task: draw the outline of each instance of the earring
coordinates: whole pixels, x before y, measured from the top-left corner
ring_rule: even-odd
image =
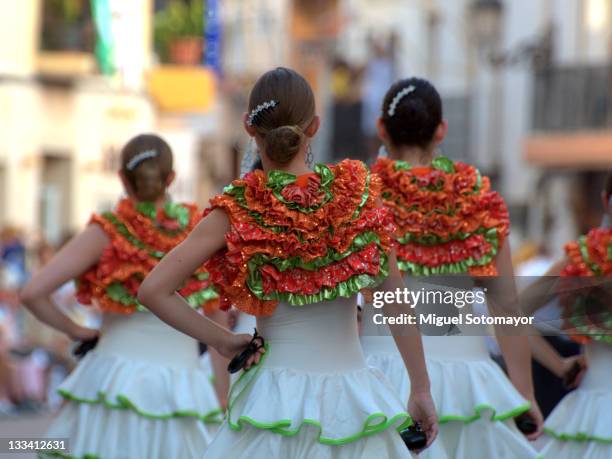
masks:
[[[254,164],[256,160],[256,156],[254,143],[253,139],[251,139],[246,149],[241,162],[239,175],[242,177],[247,173],[251,171]]]
[[[311,145],[309,143],[307,150],[306,158],[305,159],[305,163],[308,167],[312,167],[314,161],[314,157]]]
[[[378,151],[378,157],[386,158],[389,156],[388,151],[387,151],[385,146],[383,145],[381,145]]]

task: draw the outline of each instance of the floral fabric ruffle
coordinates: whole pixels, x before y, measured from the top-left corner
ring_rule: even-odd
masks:
[[[388,275],[387,257],[394,228],[388,211],[376,205],[382,183],[376,176],[371,175],[367,167],[359,161],[345,160],[335,166],[317,165],[314,173],[297,177],[281,171],[272,171],[268,176],[262,171],[255,171],[226,187],[223,194],[211,200],[211,208],[221,208],[228,214],[232,230],[226,235],[227,249],[213,257],[206,265],[213,283],[220,291],[221,307],[226,308],[233,304],[246,313],[257,315],[271,315],[279,301],[286,301],[293,305],[304,305],[353,295],[363,288],[373,287]]]
[[[567,244],[565,249],[568,262],[560,275],[566,279],[561,288],[561,301],[564,307],[565,326],[571,337],[576,341],[584,343],[594,340],[612,344],[612,318],[610,282],[606,281],[598,282],[590,282],[589,278],[605,276],[612,276],[612,228],[594,228],[586,235],[581,236],[578,240]],[[585,278],[582,282],[579,277]]]
[[[92,216],[91,223],[99,224],[109,237],[111,241],[98,263],[77,279],[77,299],[82,304],[94,304],[105,312],[129,314],[146,308],[137,300],[137,291],[142,281],[164,255],[182,241],[198,222],[201,218],[194,205],[169,202],[161,209],[157,210],[153,204],[147,203],[134,204],[130,199],[122,199],[114,211]],[[217,295],[210,282],[208,273],[201,267],[185,283],[179,292],[193,307],[212,306]]]
[[[382,198],[385,205],[392,211],[397,229],[395,234],[398,245],[398,263],[401,270],[417,275],[468,273],[472,275],[496,275],[495,256],[509,232],[509,215],[504,201],[500,195],[490,189],[489,179],[480,175],[479,171],[472,166],[443,157],[438,157],[433,160],[431,167],[414,167],[403,161],[379,158],[371,170],[382,178],[383,186]]]

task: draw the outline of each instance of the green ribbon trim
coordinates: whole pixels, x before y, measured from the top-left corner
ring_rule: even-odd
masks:
[[[445,264],[439,266],[431,267],[399,259],[398,264],[400,271],[409,271],[413,274],[421,276],[435,275],[456,274],[466,273],[471,266],[484,266],[490,263],[496,255],[499,249],[499,241],[496,228],[490,228],[484,234],[485,240],[492,245],[490,252],[477,259],[473,257],[455,263]]]
[[[578,296],[575,301],[573,307],[573,311],[568,321],[576,330],[581,335],[587,336],[593,340],[612,345],[612,334],[606,334],[602,332],[596,332],[591,328],[593,324],[588,323],[580,319],[582,317],[586,317],[587,313],[586,309],[587,297],[583,296]],[[612,313],[601,313],[600,315],[602,320],[603,320],[602,327],[612,330]]]
[[[194,418],[204,423],[212,423],[217,424],[221,422],[220,416],[223,410],[219,409],[212,410],[205,414],[201,414],[196,411],[188,410],[176,411],[165,414],[155,414],[144,411],[139,408],[124,395],[116,395],[117,403],[113,403],[107,399],[106,393],[102,391],[98,391],[98,399],[89,399],[81,398],[63,389],[58,389],[58,393],[67,400],[78,403],[95,404],[99,404],[108,409],[128,410],[132,411],[140,416],[150,419],[159,420],[166,420],[176,418],[184,418],[189,417]]]
[[[527,401],[527,403],[504,413],[498,414],[497,415],[496,410],[492,405],[484,404],[477,405],[474,409],[474,414],[470,416],[454,415],[443,415],[439,416],[439,423],[443,424],[451,422],[462,422],[468,424],[478,420],[482,418],[482,411],[493,411],[490,420],[491,422],[502,421],[518,416],[528,411],[531,407],[531,403]]]
[[[389,418],[383,413],[378,412],[371,414],[367,417],[361,430],[353,435],[341,438],[329,438],[322,435],[322,426],[319,421],[306,418],[295,428],[291,428],[291,420],[286,419],[268,423],[255,420],[247,416],[240,416],[234,421],[231,414],[237,400],[243,396],[259,372],[269,352],[268,342],[265,346],[266,351],[261,358],[258,364],[243,372],[240,377],[232,386],[230,390],[227,414],[227,421],[230,428],[236,431],[241,431],[245,423],[262,430],[268,430],[274,433],[286,436],[292,436],[299,435],[303,426],[308,425],[319,428],[318,442],[322,444],[337,446],[351,443],[367,436],[379,433],[391,427],[399,422],[398,431],[412,425],[412,419],[408,413],[402,413]],[[235,389],[241,385],[243,386],[239,393],[234,395]]]
[[[216,290],[212,285],[206,288],[195,292],[186,297],[185,298],[186,302],[193,308],[197,308],[205,304],[209,301],[220,298]]]
[[[395,171],[409,170],[413,167],[412,166],[411,164],[405,161],[401,160],[395,160],[393,166]]]
[[[300,256],[296,256],[288,258],[271,257],[261,254],[254,255],[249,261],[256,268],[262,265],[268,264],[272,264],[281,272],[291,269],[299,268],[311,271],[314,271],[338,261],[342,260],[350,255],[363,249],[371,243],[375,243],[380,244],[380,237],[374,232],[369,231],[359,235],[355,236],[351,245],[347,251],[340,253],[330,248],[325,256],[319,257],[309,262],[304,262]]]
[[[276,170],[269,172],[267,187],[273,190],[274,196],[288,208],[299,211],[303,213],[312,213],[319,209],[333,198],[330,188],[335,177],[329,167],[323,164],[315,164],[314,173],[320,177],[321,181],[319,190],[324,192],[326,196],[321,202],[313,206],[306,208],[301,206],[294,202],[286,200],[281,193],[284,188],[292,184],[297,180],[297,176],[283,171]]]
[[[165,256],[165,252],[154,250],[150,250],[145,244],[132,234],[122,222],[116,218],[116,216],[111,212],[106,212],[102,214],[102,217],[109,221],[125,239],[133,245],[142,250],[147,250],[151,257],[160,259]]]
[[[366,274],[361,274],[355,275],[345,281],[340,282],[333,287],[323,287],[318,293],[312,294],[298,294],[286,292],[272,292],[266,296],[263,292],[263,282],[262,277],[257,265],[248,261],[249,276],[247,278],[247,286],[256,297],[263,300],[270,300],[283,301],[295,306],[301,306],[326,301],[330,301],[340,297],[348,298],[365,288],[373,288],[380,284],[388,275],[388,259],[387,255],[381,252],[379,275],[373,276]]]
[[[600,276],[602,275],[602,271],[600,266],[599,266],[591,260],[586,243],[588,238],[584,235],[579,237],[578,242],[581,255],[584,261],[589,267],[595,275]]]
[[[455,169],[454,162],[450,159],[444,156],[438,156],[432,160],[432,167],[438,170],[440,170],[446,173],[451,174],[455,173]]]
[[[258,225],[271,231],[275,233],[279,233],[284,232],[285,228],[281,226],[275,226],[267,225],[264,221],[263,215],[259,212],[250,210],[247,202],[244,196],[245,190],[245,186],[236,186],[231,184],[224,188],[224,194],[234,197],[238,205],[246,210],[249,216],[255,220]]]
[[[48,458],[72,459],[101,459],[100,457],[94,454],[86,454],[82,456],[76,456],[62,453],[58,451],[49,451],[47,452],[41,452],[37,453],[37,458],[41,459]]]
[[[164,212],[169,218],[178,222],[181,229],[186,228],[190,220],[190,212],[188,208],[179,203],[169,201],[164,204]],[[143,215],[147,217],[151,220],[156,221],[158,212],[156,204],[151,202],[140,202],[136,204],[136,210]],[[177,233],[177,231],[171,231],[168,233]]]
[[[370,193],[369,189],[370,189],[371,174],[369,169],[365,169],[367,170],[366,180],[363,194],[360,203],[355,211],[352,216],[352,221],[358,218],[361,212],[369,197]]]
[[[594,442],[601,443],[607,445],[612,445],[612,437],[600,437],[595,435],[591,435],[584,432],[579,432],[574,434],[564,433],[560,433],[553,430],[549,428],[545,427],[544,432],[557,440],[564,441],[587,442]]]
[[[129,293],[125,286],[119,282],[114,282],[107,287],[105,291],[109,298],[121,304],[127,308],[134,307],[139,311],[143,312],[148,310],[145,305],[138,301],[137,297]],[[220,297],[213,286],[210,286],[195,292],[184,298],[189,305],[193,308],[197,308],[207,303],[209,301]]]

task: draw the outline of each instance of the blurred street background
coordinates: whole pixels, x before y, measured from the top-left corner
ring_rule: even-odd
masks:
[[[153,131],[167,139],[175,153],[177,179],[172,189],[173,198],[204,204],[237,174],[247,139],[241,126],[250,87],[262,72],[279,65],[293,67],[307,77],[315,89],[323,127],[314,147],[316,161],[335,161],[348,156],[371,162],[379,148],[374,128],[384,93],[395,79],[414,75],[429,78],[441,92],[450,131],[442,151],[445,155],[477,165],[506,199],[511,209],[513,250],[518,274],[539,275],[560,255],[564,243],[600,223],[600,192],[606,170],[612,167],[612,0],[48,0],[0,0],[0,430],[19,425],[23,434],[41,434],[51,413],[62,402],[53,391],[74,365],[68,340],[37,323],[19,306],[16,293],[33,271],[46,262],[68,237],[83,228],[92,212],[110,209],[123,192],[116,174],[121,146],[134,134]],[[58,301],[84,324],[95,326],[99,317],[76,303],[71,284],[58,293]]]

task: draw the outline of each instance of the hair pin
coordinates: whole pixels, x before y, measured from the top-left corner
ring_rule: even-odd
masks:
[[[411,85],[405,88],[404,88],[397,93],[389,105],[388,110],[388,116],[390,117],[394,116],[397,107],[401,100],[406,96],[416,90],[416,87],[413,85]]]
[[[158,156],[158,152],[155,150],[146,150],[136,155],[130,159],[126,165],[126,170],[132,171],[140,164],[144,161],[148,159],[154,158]]]
[[[256,118],[263,112],[272,109],[280,103],[274,100],[271,100],[260,104],[251,111],[247,120],[247,125],[252,126]]]

